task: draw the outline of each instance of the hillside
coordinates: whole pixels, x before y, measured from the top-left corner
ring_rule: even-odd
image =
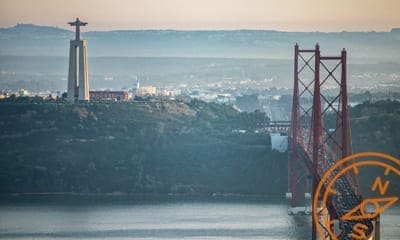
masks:
[[[175,101],[165,102],[146,102],[81,104],[73,105],[60,102],[45,103],[40,101],[17,99],[13,101],[0,101],[0,194],[13,193],[68,193],[91,194],[119,193],[132,194],[208,194],[216,193],[283,195],[287,187],[287,154],[270,151],[269,137],[264,133],[254,133],[258,123],[268,121],[262,112],[240,113],[228,106],[198,101],[184,102]],[[367,151],[379,151],[399,157],[400,133],[397,127],[400,123],[400,102],[387,100],[374,103],[366,102],[351,108],[353,146],[354,152]],[[366,183],[371,180],[368,174],[361,174],[362,187],[368,187]],[[238,129],[247,130],[243,135],[234,132]],[[396,184],[395,191],[400,191],[400,185]]]
[[[383,61],[399,60],[400,49],[399,44],[400,36],[395,28],[392,32],[288,32],[266,30],[237,30],[225,31],[221,30],[209,31],[148,30],[94,31],[90,31],[90,23],[83,31],[83,38],[88,40],[90,56],[159,57],[198,57],[241,58],[280,58],[292,59],[293,47],[296,42],[306,48],[312,47],[318,42],[322,47],[323,53],[328,55],[339,51],[344,47],[352,53],[349,57],[366,61],[379,59]],[[72,28],[65,26],[68,30],[52,27],[27,24],[19,24],[13,27],[0,29],[0,40],[1,48],[0,55],[27,56],[67,56],[68,52],[69,41],[73,36]]]
[[[139,193],[210,194],[215,192],[245,194],[282,194],[286,188],[286,175],[281,175],[282,169],[286,169],[286,155],[268,150],[268,135],[254,133],[257,123],[266,120],[263,113],[239,113],[230,107],[193,101],[188,103],[178,102],[162,102],[72,105],[61,103],[44,104],[24,103],[0,103],[0,193],[36,192],[110,193],[117,192],[135,194]],[[232,134],[233,129],[247,129],[247,134]]]
[[[369,151],[386,153],[400,159],[400,131],[398,126],[400,125],[400,101],[384,100],[376,102],[365,102],[350,109],[353,152],[362,152]],[[370,176],[384,176],[382,172],[379,168],[370,168],[360,174],[360,184],[363,190],[362,193],[369,193],[375,177]],[[398,195],[400,192],[400,182],[398,177],[394,174],[388,176],[391,184],[391,192]]]
[[[351,109],[352,122],[353,144],[355,151],[379,151],[387,153],[400,158],[400,130],[398,126],[400,125],[400,101],[383,100],[373,103],[369,102],[365,102]]]

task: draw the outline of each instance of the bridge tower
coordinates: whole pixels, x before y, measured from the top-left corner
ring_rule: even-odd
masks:
[[[294,81],[291,126],[289,132],[289,156],[288,160],[289,172],[289,184],[288,189],[291,194],[291,208],[299,206],[304,195],[308,191],[313,194],[319,182],[319,178],[333,162],[337,161],[351,154],[352,149],[348,108],[347,85],[347,62],[346,49],[342,50],[340,56],[321,56],[319,45],[317,44],[314,49],[302,49],[296,44],[294,48]],[[357,179],[354,175],[348,178],[355,192],[359,194]],[[316,222],[313,218],[312,239],[316,239]],[[336,217],[332,214],[331,218]]]

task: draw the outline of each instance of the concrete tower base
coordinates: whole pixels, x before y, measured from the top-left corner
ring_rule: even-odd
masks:
[[[75,100],[89,101],[89,89],[88,72],[87,49],[87,40],[71,40],[70,43],[69,68],[68,79],[68,91],[67,98],[69,102],[75,102]]]

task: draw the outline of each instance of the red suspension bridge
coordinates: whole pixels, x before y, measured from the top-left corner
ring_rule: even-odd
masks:
[[[340,56],[321,56],[319,45],[312,49],[302,49],[296,44],[294,51],[294,84],[292,113],[290,126],[288,130],[289,152],[289,195],[291,199],[291,207],[295,208],[304,205],[306,193],[314,194],[321,178],[325,171],[337,161],[352,153],[351,132],[349,121],[347,89],[347,73],[346,50],[342,49]],[[359,192],[358,182],[354,173],[338,179],[336,189],[338,193],[331,197],[326,205],[327,209],[318,211],[332,222],[338,222],[336,228],[341,228],[336,238],[331,236],[327,233],[334,231],[333,226],[329,226],[330,229],[326,229],[324,239],[351,239],[350,234],[357,222],[342,222],[341,218],[347,210],[352,209],[362,201]],[[321,222],[313,217],[312,226],[312,240],[317,239],[317,225]],[[359,221],[370,229],[368,233],[372,234],[373,224],[371,220]],[[325,126],[326,118],[335,119]],[[325,228],[328,226],[319,226]]]

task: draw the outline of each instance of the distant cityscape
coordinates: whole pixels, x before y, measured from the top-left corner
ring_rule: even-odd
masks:
[[[159,58],[139,57],[100,57],[90,58],[91,55],[98,56],[100,51],[97,41],[104,41],[101,36],[93,37],[93,33],[84,33],[89,39],[89,68],[82,76],[88,75],[88,85],[85,100],[96,101],[140,101],[148,99],[162,99],[166,100],[185,99],[193,99],[231,105],[238,111],[264,111],[271,120],[288,120],[290,113],[290,96],[292,92],[293,73],[286,70],[291,68],[292,60],[283,58],[270,59],[252,58],[185,58],[163,57]],[[0,85],[0,99],[18,97],[37,97],[47,100],[67,99],[68,95],[67,87],[71,77],[66,77],[68,63],[64,58],[52,57],[0,56],[0,76],[3,81]],[[392,57],[385,59],[383,55],[374,60],[368,59],[360,59],[360,50],[354,53],[349,50],[350,60],[355,55],[349,68],[349,78],[350,104],[354,105],[364,100],[385,98],[397,99],[400,91],[400,64]],[[0,41],[6,44],[15,44],[7,41],[15,37],[28,34],[34,36],[39,34],[49,39],[56,39],[60,48],[67,45],[66,38],[72,37],[71,31],[55,28],[21,24],[12,28],[0,29]],[[244,43],[244,36],[250,35],[257,39],[263,36],[277,36],[278,32],[258,31],[250,31],[226,32],[203,32],[210,37],[215,35]],[[161,37],[167,39],[182,35],[201,39],[205,37],[199,32],[168,32],[160,31]],[[396,37],[398,33],[396,29],[389,33],[378,33],[383,37],[389,39]],[[68,90],[73,92],[70,96],[78,97],[79,83]],[[125,41],[129,35],[113,32],[104,35],[112,34]],[[360,37],[358,33],[341,33],[346,37]],[[332,33],[330,41],[335,44],[334,36],[340,33]],[[286,33],[280,37],[286,42],[290,42],[289,37],[284,37]],[[70,22],[72,26],[80,25],[78,18],[75,22]],[[143,44],[142,40],[132,40],[132,43]],[[43,44],[42,48],[55,44],[52,42]],[[134,32],[132,34],[140,36],[146,32]],[[336,91],[328,86],[323,91]],[[78,35],[72,42],[82,41]],[[307,33],[298,36],[301,40]],[[269,47],[265,47],[265,53],[268,53]],[[367,91],[372,96],[364,95]],[[373,33],[365,33],[372,37]],[[77,77],[77,73],[69,74]],[[369,40],[364,44],[371,44]],[[65,40],[59,41],[60,37]]]

